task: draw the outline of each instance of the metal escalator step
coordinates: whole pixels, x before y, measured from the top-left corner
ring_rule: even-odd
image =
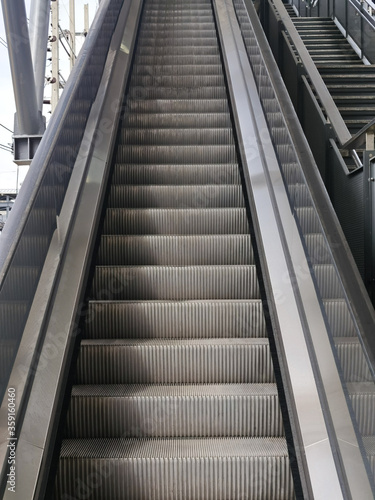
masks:
[[[364,383],[351,383],[347,384],[349,396],[359,427],[360,434],[363,436],[375,435],[375,421],[373,417],[375,410],[375,390],[373,382],[366,382]]]
[[[296,211],[298,218],[303,234],[310,233],[316,233],[321,232],[321,225],[318,218],[316,212],[313,207],[303,207],[299,208],[296,208]]]
[[[107,206],[111,208],[210,208],[237,207],[244,207],[245,204],[241,185],[206,185],[194,186],[190,185],[184,186],[169,185],[165,186],[158,185],[154,186],[138,186],[116,185],[111,187]]]
[[[335,344],[339,360],[343,374],[343,379],[348,382],[374,382],[366,360],[363,349],[358,337],[350,338],[346,337],[344,338],[335,338]]]
[[[21,326],[26,318],[26,315],[28,311],[28,301],[2,301],[0,292],[0,327],[1,337],[2,341],[9,340],[13,339],[14,343],[18,337],[21,330],[22,326]]]
[[[103,337],[105,332],[106,338],[179,338],[183,339],[194,338],[259,338],[266,337],[266,329],[261,299],[250,300],[166,301],[145,301],[141,302],[109,301],[89,301],[86,326],[84,333],[86,338],[98,339]]]
[[[330,264],[332,261],[332,256],[329,250],[328,245],[322,233],[310,234],[304,236],[305,243],[308,251],[309,261],[313,264]]]
[[[118,163],[165,164],[186,164],[193,163],[200,164],[235,163],[237,160],[236,150],[234,145],[199,145],[194,147],[182,145],[175,145],[171,146],[165,145],[154,146],[120,145],[117,150],[116,160]]]
[[[152,88],[156,86],[162,90],[166,88],[170,89],[174,88],[181,89],[196,89],[198,87],[218,87],[222,86],[225,92],[224,82],[224,78],[222,74],[204,75],[159,75],[143,75],[133,74],[131,81],[132,85],[131,84],[130,95],[133,87],[139,87]]]
[[[327,316],[329,325],[332,332],[333,337],[355,337],[357,333],[356,332],[353,320],[350,314],[347,302],[343,299],[327,299],[323,301],[324,307],[325,312]]]
[[[231,127],[231,121],[229,112],[215,113],[162,113],[130,113],[125,116],[123,122],[123,127],[133,128],[152,129],[157,127],[161,129],[173,128],[175,131],[190,128],[195,129],[212,128],[210,129],[221,128],[226,128]]]
[[[174,87],[164,86],[160,86],[155,79],[154,86],[146,87],[143,84],[139,85],[133,85],[130,87],[129,96],[133,99],[142,99],[146,100],[163,99],[167,96],[171,99],[195,100],[198,99],[204,100],[215,99],[213,100],[222,99],[226,96],[226,90],[224,86],[220,84],[217,86],[210,87],[209,85],[205,86],[200,86],[196,83],[193,83],[189,86]]]
[[[254,259],[250,235],[211,235],[189,236],[140,236],[102,235],[97,260],[97,265],[209,265],[232,265],[236,264],[245,265],[254,264]]]
[[[213,16],[212,11],[208,10],[200,9],[199,14],[195,13],[185,12],[181,11],[179,12],[174,9],[173,12],[161,11],[151,11],[145,12],[143,19],[145,23],[155,23],[156,25],[159,23],[166,25],[169,23],[194,23],[192,24],[198,23],[213,22]],[[168,13],[168,17],[166,17],[166,13]]]
[[[116,234],[120,233],[127,234],[206,234],[247,234],[249,230],[247,218],[246,209],[242,208],[227,208],[225,209],[114,209],[107,209],[104,224],[103,232],[106,234]]]
[[[375,436],[367,436],[362,438],[366,453],[369,459],[371,470],[373,477],[375,477]]]
[[[127,108],[130,112],[139,113],[160,113],[164,114],[173,113],[200,113],[204,114],[215,113],[229,113],[228,101],[225,98],[201,100],[202,99],[166,99],[163,98],[159,99],[151,99],[147,100],[141,99],[127,99]]]
[[[178,46],[201,47],[217,46],[217,40],[215,35],[215,37],[207,35],[208,36],[196,37],[192,38],[188,36],[180,37],[179,38],[175,37],[165,37],[164,39],[150,38],[141,38],[138,43],[140,47],[152,47],[156,45],[160,48],[164,48],[164,51],[167,52],[170,45]]]
[[[210,63],[211,59],[209,57],[205,58],[202,58],[201,64],[182,64],[176,65],[158,64],[146,64],[148,65],[141,64],[137,61],[133,70],[133,75],[161,77],[162,76],[175,76],[198,75],[222,75],[222,66],[219,64],[214,64]]]
[[[344,292],[334,266],[330,264],[313,264],[313,271],[321,294],[323,299],[344,299]]]
[[[240,184],[241,182],[238,164],[185,165],[167,165],[115,164],[112,180],[114,184],[142,185],[154,185],[173,184],[177,185],[234,184]]]
[[[13,261],[14,264],[21,266],[25,264],[25,262],[32,266],[43,266],[44,260],[44,255],[46,255],[49,244],[49,238],[45,235],[25,235],[19,242],[17,251],[15,254]]]
[[[174,67],[176,66],[181,67],[181,71],[183,71],[185,67],[194,67],[195,71],[198,71],[198,67],[206,65],[221,65],[221,62],[219,54],[214,54],[206,55],[202,54],[182,55],[142,55],[138,54],[136,58],[136,63],[134,71],[139,72],[142,70],[142,66],[170,66]]]
[[[232,128],[162,128],[147,129],[137,128],[122,128],[119,140],[119,145],[164,145],[171,146],[178,145],[187,146],[191,145],[195,146],[200,145],[216,145],[220,146],[225,145],[234,145],[234,140]]]
[[[155,339],[91,340],[82,340],[76,375],[78,384],[191,384],[274,383],[274,373],[268,339],[232,339],[177,339],[159,340]]]
[[[206,46],[202,45],[198,46],[187,45],[173,46],[168,47],[168,51],[164,46],[151,45],[146,46],[137,46],[136,54],[143,56],[168,57],[185,56],[206,56],[219,55],[219,51],[218,46],[213,45],[211,46]]]
[[[9,270],[2,286],[0,298],[1,300],[1,296],[6,297],[7,301],[11,302],[16,301],[16,302],[28,300],[28,297],[33,295],[40,273],[40,266],[25,266],[27,265],[17,266],[13,265]]]
[[[201,20],[201,16],[196,16],[194,21],[187,22],[187,20],[181,21],[170,20],[168,15],[164,20],[154,21],[149,21],[142,26],[139,32],[140,36],[149,35],[150,33],[158,35],[172,32],[173,33],[177,32],[178,33],[192,32],[199,33],[209,30],[215,33],[214,29],[215,25],[212,17],[208,20]]]
[[[213,22],[205,24],[202,28],[193,24],[189,26],[183,24],[183,27],[177,25],[171,24],[166,29],[159,22],[157,28],[150,26],[140,31],[140,40],[144,42],[150,39],[156,39],[158,43],[167,39],[191,38],[193,40],[201,38],[210,38],[208,37],[216,38],[216,30]]]
[[[85,487],[92,500],[112,499],[117,500],[123,499],[125,490],[128,497],[137,500],[143,499],[162,500],[190,500],[194,499],[215,500],[241,499],[254,500],[265,500],[273,498],[280,500],[290,500],[294,498],[294,489],[290,470],[288,452],[285,440],[281,438],[236,438],[232,439],[216,438],[207,440],[195,439],[161,440],[155,439],[140,439],[64,440],[57,481],[58,499],[72,495],[77,495],[77,484],[82,487],[82,477],[96,477],[100,487]]]
[[[94,385],[74,386],[67,421],[66,438],[99,438],[152,437],[156,438],[187,437],[191,438],[204,437],[284,437],[284,432],[276,385],[269,384],[177,385]],[[91,415],[96,415],[94,420]]]
[[[253,299],[260,298],[255,265],[241,265],[209,266],[202,266],[177,267],[171,266],[160,267],[154,266],[124,267],[112,266],[105,267],[101,266],[96,267],[92,287],[92,298],[98,300],[106,299],[111,300],[169,300],[222,299]]]

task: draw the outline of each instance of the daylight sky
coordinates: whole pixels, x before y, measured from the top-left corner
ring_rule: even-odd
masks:
[[[8,52],[2,43],[6,38],[3,22],[2,10],[0,5],[0,93],[1,97],[0,114],[0,124],[13,131],[13,126],[15,107],[13,92],[12,81],[10,73]],[[17,167],[13,162],[13,154],[0,149],[0,193],[10,189],[16,189],[17,181]],[[76,32],[82,32],[84,25],[83,16],[84,8],[84,4],[89,4],[90,24],[94,17],[99,0],[75,0],[76,6]],[[69,29],[69,0],[59,0],[60,8],[60,12],[59,16],[62,29]],[[60,44],[60,70],[66,80],[69,74],[69,62],[68,57]],[[8,145],[12,143],[12,134],[0,125],[0,145]],[[26,174],[26,167],[20,167],[19,174],[19,185]],[[51,69],[51,63],[47,61],[46,75],[49,76]],[[25,0],[26,9],[29,14],[31,0]],[[47,107],[44,113],[48,122],[50,115],[50,109]],[[50,91],[46,83],[45,92],[45,96],[49,97]],[[77,49],[80,40],[77,37]]]

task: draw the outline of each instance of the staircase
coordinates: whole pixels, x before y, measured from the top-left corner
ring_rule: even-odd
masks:
[[[294,488],[266,326],[239,167],[211,2],[207,0],[146,0],[124,115],[120,128],[115,161],[89,299],[88,310],[61,450],[54,494],[56,500],[86,495],[93,500],[145,499],[162,500],[294,499]]]
[[[350,132],[354,135],[375,116],[375,65],[365,65],[340,31],[332,19],[328,18],[304,18],[298,17],[292,19],[297,30],[305,44],[338,108]]]

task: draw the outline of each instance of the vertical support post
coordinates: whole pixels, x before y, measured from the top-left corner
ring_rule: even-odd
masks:
[[[36,94],[34,75],[31,52],[25,5],[23,0],[1,0],[6,33],[13,85],[17,112],[15,132],[20,135],[37,135],[43,132],[43,122],[38,108]]]
[[[56,37],[56,41],[52,43],[52,81],[51,100],[51,104],[52,114],[55,109],[57,105],[59,98],[59,30],[58,26],[59,12],[59,5],[58,0],[54,0],[51,4],[52,16],[52,36]]]
[[[75,15],[75,0],[70,0],[69,14],[70,20],[70,37],[71,45],[70,66],[70,71],[72,71],[75,61],[76,54],[75,44],[76,46],[75,34],[76,30]]]
[[[89,29],[89,4],[84,4],[84,33],[87,34]]]
[[[33,65],[38,109],[42,112],[43,104],[45,77],[47,46],[49,29],[50,7],[50,0],[32,0],[30,10],[30,21],[29,25],[31,50]]]

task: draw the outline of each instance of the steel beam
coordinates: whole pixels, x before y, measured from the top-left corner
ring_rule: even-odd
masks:
[[[50,5],[50,0],[31,0],[30,17],[29,27],[31,51],[34,70],[34,76],[38,109],[42,111],[43,104],[45,77],[46,61],[48,35],[49,31]]]
[[[43,133],[44,126],[41,114],[38,109],[33,68],[30,45],[29,33],[24,0],[1,0],[2,4],[4,23],[6,32],[15,99],[17,113],[15,127],[17,135],[37,135]]]

